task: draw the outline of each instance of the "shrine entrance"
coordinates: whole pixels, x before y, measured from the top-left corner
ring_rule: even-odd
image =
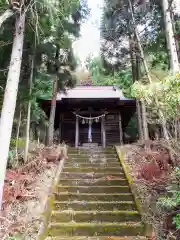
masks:
[[[79,146],[84,144],[85,143],[95,143],[99,145],[101,145],[105,147],[105,141],[104,120],[105,116],[107,113],[106,112],[100,115],[98,115],[92,114],[94,115],[89,114],[89,117],[86,113],[86,115],[81,115],[81,113],[74,112],[74,114],[76,117],[76,125],[75,132],[76,146]]]
[[[79,145],[81,145],[85,143],[97,143],[98,145],[102,145],[101,128],[101,122],[95,123],[97,122],[93,122],[90,126],[88,123],[85,123],[79,122]]]

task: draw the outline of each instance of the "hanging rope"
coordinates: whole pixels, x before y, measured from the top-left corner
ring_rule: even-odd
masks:
[[[94,117],[85,117],[75,113],[74,111],[73,114],[82,119],[90,120],[94,120],[104,117],[107,113],[107,112],[101,115]]]

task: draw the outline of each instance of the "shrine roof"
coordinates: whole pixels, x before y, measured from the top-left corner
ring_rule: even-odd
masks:
[[[67,90],[66,93],[58,93],[57,96],[57,100],[68,99],[113,99],[128,100],[132,100],[127,98],[126,98],[123,93],[123,91],[116,86],[76,86],[75,88]]]

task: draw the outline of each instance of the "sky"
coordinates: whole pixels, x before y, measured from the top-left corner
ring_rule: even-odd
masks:
[[[75,53],[81,61],[82,65],[85,61],[87,57],[91,54],[94,56],[98,56],[100,48],[100,33],[99,29],[100,25],[101,17],[102,12],[103,0],[88,0],[88,4],[90,9],[90,15],[86,22],[82,24],[81,29],[81,36],[78,40],[73,43],[73,48]]]

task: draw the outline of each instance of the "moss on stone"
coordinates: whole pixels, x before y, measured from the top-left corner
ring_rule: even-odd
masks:
[[[113,236],[111,235],[118,236],[132,236],[143,235],[144,229],[144,225],[138,222],[137,223],[133,223],[133,222],[128,224],[125,222],[123,223],[75,223],[77,224],[71,223],[54,223],[49,226],[49,233],[48,231],[49,236],[54,236],[63,235],[68,236],[66,235],[73,236],[96,236],[100,235],[107,236]]]
[[[144,215],[139,198],[136,196],[136,192],[134,191],[133,184],[133,180],[130,174],[130,170],[128,165],[126,165],[124,160],[125,156],[125,152],[122,149],[122,148],[116,146],[115,149],[116,147],[117,154],[119,158],[120,162],[122,166],[126,177],[128,181],[129,185],[131,189],[132,194],[133,192],[134,200],[135,202],[138,210],[142,217],[143,213]],[[152,230],[152,229],[151,225],[143,223],[145,224],[145,228],[144,233],[146,236],[151,236]]]
[[[63,186],[59,185],[56,192],[60,193],[63,192],[68,192],[66,191],[73,193],[105,193],[130,193],[130,189],[129,186]]]
[[[61,194],[56,193],[55,196],[56,200],[59,201],[133,201],[133,195],[128,193],[124,193],[122,194],[118,193],[114,194],[101,193],[101,194],[86,193],[80,194],[82,193],[74,193],[69,192],[65,193],[61,193]]]

